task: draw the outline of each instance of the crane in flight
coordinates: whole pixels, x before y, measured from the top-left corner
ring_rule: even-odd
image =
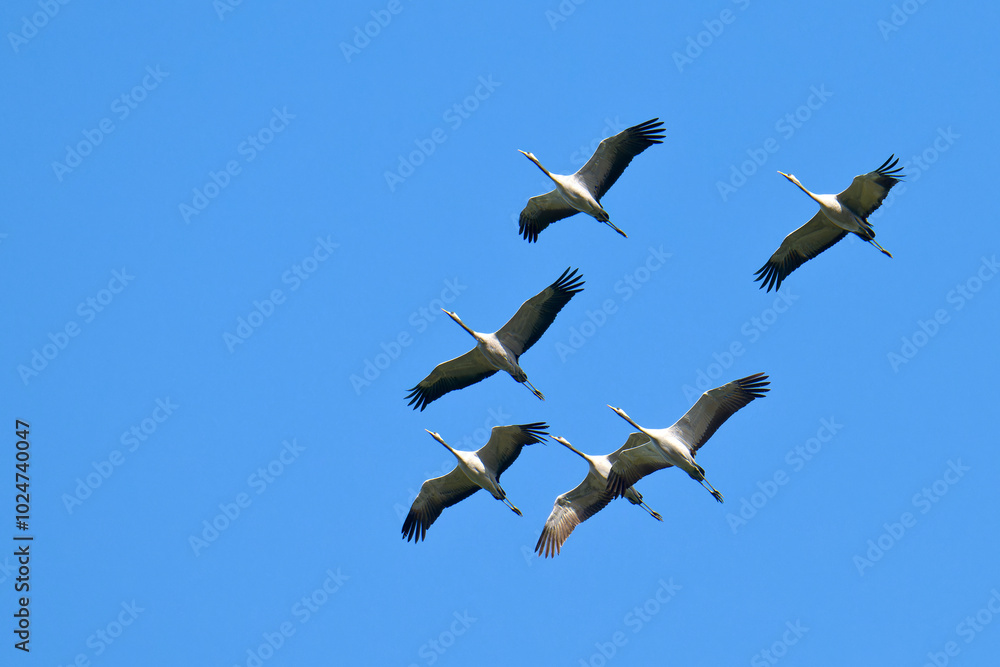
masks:
[[[760,288],[779,289],[783,280],[798,267],[844,238],[848,232],[853,233],[891,258],[891,254],[875,241],[875,232],[867,219],[882,203],[891,188],[903,178],[902,167],[897,167],[898,160],[893,154],[880,167],[869,173],[856,176],[849,187],[837,195],[812,193],[803,186],[794,175],[778,172],[801,189],[820,205],[820,210],[805,224],[788,235],[766,263],[756,273],[755,281],[761,281]]]
[[[519,233],[529,242],[537,242],[538,234],[552,223],[580,212],[585,213],[606,224],[627,239],[626,234],[610,221],[610,216],[599,202],[634,158],[652,145],[661,143],[665,135],[659,134],[664,128],[658,117],[640,124],[630,127],[602,141],[593,155],[581,169],[570,175],[554,174],[547,170],[532,153],[518,150],[542,170],[555,184],[555,189],[547,193],[530,198],[519,219]]]
[[[481,489],[486,490],[521,517],[521,511],[508,500],[499,480],[502,473],[507,470],[518,457],[523,446],[541,442],[547,434],[548,425],[542,422],[520,425],[495,426],[487,443],[477,451],[456,450],[449,446],[439,434],[428,430],[429,434],[451,452],[457,459],[457,465],[452,471],[442,476],[426,480],[414,501],[402,527],[402,536],[409,542],[412,538],[416,543],[425,538],[427,530],[445,509],[465,499]]]
[[[575,527],[601,510],[614,498],[607,488],[608,476],[613,465],[624,450],[628,447],[628,443],[611,454],[598,456],[584,454],[561,436],[552,436],[552,438],[586,460],[589,466],[588,474],[577,487],[557,497],[534,550],[540,556],[553,557],[561,552],[561,547]],[[662,517],[643,502],[642,497],[634,488],[630,487],[625,490],[624,497],[632,504],[641,506],[655,519],[662,521]]]
[[[617,498],[640,479],[658,470],[674,465],[688,473],[691,478],[699,482],[721,503],[724,496],[707,481],[704,470],[695,460],[695,454],[727,419],[755,399],[765,396],[769,383],[767,374],[758,373],[731,382],[703,393],[696,403],[671,427],[660,429],[645,429],[637,424],[621,409],[608,406],[640,432],[631,434],[608,475],[608,490]]]
[[[476,347],[463,355],[437,365],[430,374],[410,390],[406,398],[414,409],[424,410],[426,406],[446,393],[472,385],[502,370],[510,374],[514,380],[527,386],[536,397],[543,401],[545,396],[529,382],[526,374],[519,365],[519,357],[537,341],[553,322],[557,314],[576,293],[582,291],[583,278],[568,267],[558,279],[535,296],[524,302],[512,318],[495,333],[479,333],[466,326],[456,313],[441,309],[476,340]]]

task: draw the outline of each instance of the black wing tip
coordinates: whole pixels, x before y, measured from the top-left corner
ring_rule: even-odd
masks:
[[[426,537],[426,527],[420,519],[411,511],[407,516],[402,527],[402,536],[408,542],[412,541],[416,544]]]
[[[531,443],[542,442],[549,436],[548,429],[551,427],[545,422],[536,422],[532,423],[516,425],[524,433],[532,438]]]
[[[410,399],[407,406],[413,406],[413,409],[423,411],[429,403],[433,401],[436,397],[432,398],[428,397],[427,392],[418,385],[418,386],[408,390],[410,393],[405,396],[403,400]]]
[[[547,436],[548,434],[547,430],[551,427],[545,422],[532,422],[534,423],[521,424],[517,426],[523,430],[532,431],[543,431]]]
[[[659,121],[659,117],[657,117],[636,125],[629,127],[625,131],[644,141],[648,144],[660,144],[666,135],[659,133],[665,130],[663,123]]]
[[[902,166],[897,166],[899,160],[893,153],[883,164],[874,171],[880,175],[888,177],[897,181],[904,179],[905,175],[901,173],[903,168]]]
[[[769,293],[772,289],[779,290],[785,276],[780,275],[779,267],[769,262],[755,272],[754,282],[760,281],[759,289],[766,289]]]
[[[765,372],[759,372],[758,373],[738,379],[737,384],[741,390],[745,391],[754,398],[759,398],[764,397],[766,392],[770,391],[769,384],[770,384],[769,377]]]
[[[519,220],[519,228],[518,232],[521,234],[523,239],[530,243],[536,242],[538,237],[538,232],[534,227],[531,221],[522,210]]]
[[[664,123],[660,121],[659,116],[627,128],[628,131],[646,131],[654,129],[657,131],[664,129]]]
[[[569,266],[551,286],[556,291],[571,295],[575,294],[583,290],[584,281],[582,274],[578,274],[579,270]]]

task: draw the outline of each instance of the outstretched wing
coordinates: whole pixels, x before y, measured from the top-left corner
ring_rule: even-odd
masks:
[[[783,280],[792,272],[804,263],[819,254],[845,237],[847,232],[830,221],[823,212],[819,211],[805,224],[788,235],[771,257],[756,273],[755,281],[761,281],[760,289],[766,286],[768,293],[772,288],[779,289]]]
[[[903,167],[897,167],[899,160],[893,154],[879,168],[866,174],[856,176],[849,187],[837,195],[838,200],[849,208],[862,219],[866,219],[873,212],[878,209],[886,197],[890,189],[905,177],[901,172]]]
[[[541,442],[548,434],[546,430],[548,426],[544,421],[520,425],[498,426],[492,427],[490,440],[475,453],[489,470],[496,470],[496,478],[498,481],[501,475],[518,457],[523,446]]]
[[[756,398],[764,397],[769,390],[768,376],[764,373],[758,373],[731,382],[703,393],[696,403],[674,424],[670,427],[674,434],[685,443],[694,455],[709,439],[725,421]]]
[[[546,522],[534,550],[541,556],[548,557],[557,555],[561,551],[561,547],[575,527],[601,510],[612,500],[613,496],[605,487],[605,480],[599,478],[589,471],[587,477],[574,489],[557,497],[552,510]]]
[[[448,392],[472,385],[496,373],[498,369],[492,367],[486,358],[476,347],[468,352],[456,358],[437,365],[430,374],[414,387],[409,390],[409,394],[405,397],[414,408],[423,411],[427,405]]]
[[[630,127],[617,134],[602,141],[593,155],[588,161],[576,174],[584,183],[595,199],[599,201],[617,180],[630,163],[632,159],[652,145],[661,143],[665,135],[659,134],[663,129],[663,125],[657,117],[641,124]]]
[[[457,503],[473,494],[481,488],[470,480],[458,467],[445,475],[427,480],[422,485],[419,493],[414,501],[402,527],[402,534],[409,542],[412,538],[416,543],[425,538],[427,530],[441,514],[444,509]]]
[[[568,205],[555,189],[545,194],[531,197],[519,216],[519,232],[527,242],[536,242],[539,233],[552,223],[575,214],[580,211]]]
[[[645,434],[636,432],[630,435],[623,448],[618,451],[617,460],[613,463],[608,480],[607,489],[615,497],[621,496],[640,479],[658,470],[672,466],[666,460],[655,444]]]
[[[581,275],[577,275],[577,270],[567,268],[557,280],[539,293],[522,304],[512,318],[495,333],[503,344],[519,356],[533,345],[542,335],[552,323],[558,313],[575,294],[581,291],[584,283]]]

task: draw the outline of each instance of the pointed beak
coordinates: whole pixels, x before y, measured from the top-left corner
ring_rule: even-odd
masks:
[[[609,220],[605,222],[615,231],[622,236],[627,239],[628,238],[626,233],[615,225]]]
[[[450,450],[451,448],[447,445],[443,439],[438,433],[425,429],[426,432],[430,435],[438,442]]]
[[[609,405],[608,407],[613,410],[616,414],[624,419],[631,422],[631,420],[628,416],[622,409]]]

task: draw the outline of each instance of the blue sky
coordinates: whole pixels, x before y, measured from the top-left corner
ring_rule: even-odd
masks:
[[[238,4],[221,0],[160,7],[43,2],[5,3],[4,216],[0,231],[4,326],[5,505],[10,537],[30,535],[30,655],[17,650],[8,626],[3,664],[378,665],[698,665],[989,664],[1000,648],[999,475],[995,422],[1000,238],[986,180],[997,153],[998,9],[991,3],[852,2],[792,8],[747,0],[665,6],[554,2],[525,6],[417,2]],[[631,430],[605,404],[620,406],[642,425],[666,427],[687,410],[700,390],[760,371],[770,374],[772,391],[729,420],[698,455],[724,506],[676,469],[659,472],[637,485],[663,524],[620,500],[577,528],[555,560],[531,553],[554,499],[584,478],[585,464],[556,443],[527,447],[502,482],[521,519],[483,492],[446,511],[419,545],[399,539],[403,516],[422,481],[452,469],[451,457],[423,431],[430,428],[456,446],[479,446],[492,425],[541,421],[588,453],[618,449]],[[579,268],[587,283],[522,361],[544,404],[502,374],[412,412],[403,395],[438,363],[469,350],[470,338],[438,310],[445,304],[476,330],[492,331],[567,267]],[[813,192],[838,192],[895,152],[908,176],[871,220],[891,260],[858,239],[847,239],[791,274],[779,294],[761,292],[751,278],[784,237],[815,213],[815,204],[776,171],[792,172]],[[531,246],[517,235],[516,214],[550,185],[516,149],[531,151],[555,173],[577,170],[602,137],[655,116],[665,122],[665,141],[639,156],[602,202],[628,240],[583,215],[556,223]],[[15,419],[30,423],[30,517],[28,531],[14,529]],[[18,606],[16,557],[0,556],[0,607],[9,624]]]

